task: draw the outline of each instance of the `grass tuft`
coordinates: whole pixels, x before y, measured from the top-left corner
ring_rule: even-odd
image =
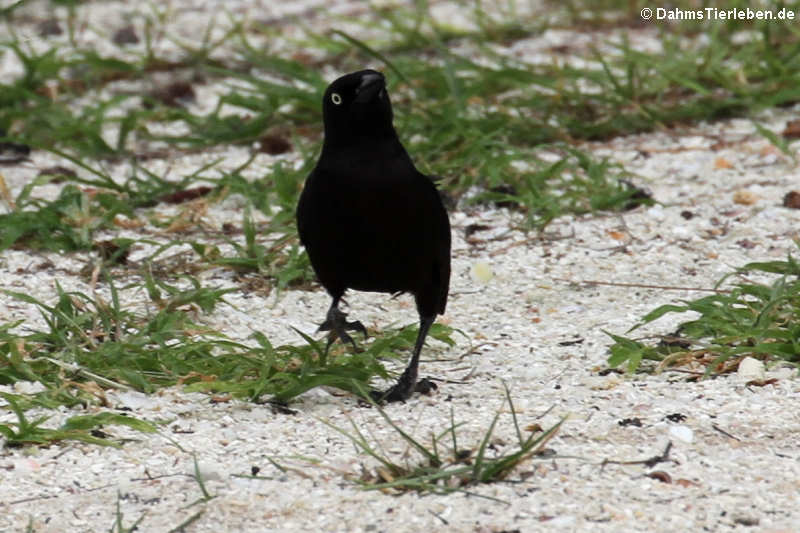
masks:
[[[376,460],[380,465],[354,480],[363,488],[369,490],[378,490],[391,494],[413,491],[423,493],[446,494],[456,492],[467,492],[477,485],[503,481],[519,466],[544,451],[544,446],[558,431],[564,420],[544,431],[536,427],[527,435],[523,434],[509,391],[505,386],[504,407],[498,411],[480,441],[471,448],[458,447],[457,429],[464,423],[456,423],[451,409],[451,425],[439,434],[431,434],[429,444],[425,444],[405,431],[378,405],[373,402],[373,406],[413,453],[414,459],[399,463],[363,433],[357,424],[351,420],[351,432],[323,420],[328,425],[349,439],[360,451]],[[517,440],[515,448],[505,453],[498,453],[494,441],[495,428],[506,408],[511,415]],[[447,446],[447,441],[452,442],[452,446]]]
[[[315,387],[329,386],[360,394],[375,377],[389,378],[380,360],[398,357],[411,349],[416,335],[416,327],[388,329],[364,342],[360,351],[346,350],[337,343],[326,357],[322,344],[297,330],[306,344],[273,346],[264,334],[253,333],[251,343],[234,342],[218,332],[194,322],[195,314],[212,312],[230,289],[210,289],[191,278],[179,288],[145,274],[145,292],[150,300],[146,310],[132,311],[123,306],[126,291],[139,290],[137,284],[122,291],[111,284],[110,302],[100,296],[66,291],[57,286],[58,300],[50,306],[26,294],[5,291],[6,295],[39,308],[46,327],[23,334],[16,332],[21,322],[0,326],[0,383],[35,382],[41,386],[42,392],[5,396],[18,418],[17,424],[0,426],[7,443],[28,442],[42,443],[54,440],[74,439],[106,444],[106,440],[90,437],[85,430],[108,424],[123,424],[140,431],[152,431],[149,423],[107,412],[95,415],[74,417],[55,433],[40,427],[47,417],[28,422],[23,412],[33,407],[51,408],[60,405],[92,404],[108,406],[107,389],[130,390],[151,393],[163,387],[183,385],[186,390],[258,401],[266,396],[283,404]],[[430,337],[452,345],[452,329],[437,324],[431,331]]]
[[[628,333],[669,313],[693,313],[699,315],[680,324],[674,333],[660,336],[660,343],[653,345],[619,335],[609,334],[615,342],[610,348],[609,366],[625,365],[629,372],[636,371],[645,360],[651,364],[646,369],[660,369],[679,366],[691,369],[704,369],[703,375],[735,371],[743,358],[752,357],[768,361],[782,361],[800,367],[800,265],[790,254],[785,261],[757,262],[747,264],[719,280],[715,287],[720,287],[730,277],[735,276],[742,279],[730,288],[711,295],[677,304],[663,305],[646,314]],[[772,276],[773,282],[760,282],[746,281],[748,275]]]

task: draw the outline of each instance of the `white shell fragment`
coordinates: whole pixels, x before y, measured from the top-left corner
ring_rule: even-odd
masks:
[[[470,272],[472,279],[476,282],[482,284],[486,284],[490,282],[494,275],[490,265],[486,262],[482,261],[477,261],[471,266]]]
[[[683,425],[676,425],[674,426],[670,426],[669,431],[669,435],[674,438],[682,442],[689,444],[693,443],[694,437],[694,433],[692,429],[687,426]]]
[[[741,360],[737,370],[737,374],[740,379],[744,381],[756,381],[765,379],[766,372],[764,363],[760,360],[748,356]]]

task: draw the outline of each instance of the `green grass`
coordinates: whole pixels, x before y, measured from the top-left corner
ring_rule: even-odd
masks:
[[[19,324],[9,324],[0,329],[0,383],[8,384],[23,380],[41,383],[45,391],[32,396],[24,405],[50,407],[60,403],[72,405],[93,400],[82,384],[91,383],[101,388],[132,389],[147,393],[180,383],[188,389],[228,394],[256,402],[266,396],[285,402],[314,387],[331,386],[357,392],[356,387],[366,388],[374,377],[389,377],[379,360],[397,356],[411,347],[416,334],[415,328],[388,329],[364,342],[362,351],[343,351],[337,343],[326,356],[323,345],[299,331],[306,344],[274,347],[263,334],[255,332],[250,343],[234,342],[215,330],[194,322],[193,315],[211,312],[231,289],[209,289],[190,279],[190,288],[181,288],[144,276],[150,303],[143,311],[129,311],[122,303],[130,290],[138,290],[138,286],[119,291],[112,282],[110,301],[81,293],[59,290],[56,305],[47,305],[25,294],[6,292],[8,296],[39,307],[46,327],[26,334],[13,333]],[[453,345],[451,329],[438,325],[430,331],[433,338]]]
[[[120,446],[117,442],[111,440],[104,432],[102,437],[95,435],[96,428],[112,425],[124,425],[141,432],[151,433],[156,431],[155,425],[120,414],[104,412],[93,415],[82,415],[70,417],[59,429],[50,429],[41,426],[50,417],[44,416],[40,417],[35,420],[28,420],[14,395],[0,392],[0,396],[6,401],[17,418],[17,423],[0,424],[0,433],[5,439],[5,446],[44,445],[49,445],[54,442],[70,440],[99,445]]]
[[[661,306],[648,313],[628,333],[669,313],[691,313],[691,318],[681,323],[674,333],[662,336],[657,344],[648,344],[636,339],[610,334],[615,342],[610,349],[609,365],[613,367],[624,365],[631,372],[641,368],[650,370],[681,366],[693,369],[704,368],[704,374],[735,371],[742,359],[749,356],[772,362],[781,361],[800,367],[800,264],[790,255],[786,261],[759,262],[749,263],[719,280],[716,287],[721,287],[728,278],[735,276],[739,281],[715,294],[697,299]],[[772,275],[771,282],[755,282],[748,280],[754,275]]]
[[[385,421],[411,452],[403,463],[397,462],[388,452],[384,451],[381,444],[367,436],[352,419],[350,431],[322,421],[349,439],[360,452],[376,460],[380,465],[352,479],[363,488],[397,494],[410,491],[441,494],[460,492],[481,496],[470,489],[478,485],[506,480],[513,470],[543,451],[546,443],[556,434],[564,420],[546,430],[535,428],[525,435],[519,423],[509,389],[505,387],[504,405],[498,410],[479,442],[469,447],[459,442],[458,429],[464,422],[457,423],[452,408],[450,425],[438,434],[431,432],[428,445],[409,434],[390,418],[380,406],[373,404]],[[493,444],[494,432],[504,410],[510,413],[516,438],[515,446],[505,453],[498,453]]]
[[[561,214],[625,208],[644,200],[620,181],[626,173],[575,148],[575,141],[604,139],[694,121],[742,115],[800,100],[797,33],[790,24],[751,23],[752,40],[734,44],[730,37],[744,26],[739,22],[658,24],[663,53],[637,52],[625,38],[599,44],[615,50],[613,55],[593,48],[570,51],[588,63],[581,69],[564,62],[529,65],[489,46],[539,34],[554,19],[581,29],[588,18],[594,25],[627,27],[638,14],[639,2],[624,9],[569,2],[542,19],[518,20],[510,6],[505,9],[506,20],[487,17],[479,2],[473,6],[477,31],[460,31],[432,21],[426,2],[419,2],[412,11],[371,9],[358,21],[366,27],[382,20],[386,35],[368,43],[342,31],[308,35],[297,43],[298,50],[310,47],[327,51],[328,60],[311,62],[278,56],[250,42],[249,32],[274,36],[275,28],[233,26],[223,39],[192,49],[184,47],[185,58],[168,63],[153,56],[151,49],[135,60],[99,56],[95,51],[77,48],[36,53],[17,38],[0,44],[23,62],[26,71],[20,79],[3,85],[0,125],[15,140],[45,150],[58,150],[78,158],[120,159],[137,155],[132,141],[168,143],[170,153],[255,141],[274,123],[289,132],[307,162],[313,158],[320,136],[319,95],[327,82],[319,73],[322,64],[333,64],[346,71],[377,60],[390,72],[399,130],[419,164],[427,171],[443,176],[445,185],[457,195],[476,185],[484,190],[473,201],[496,199],[495,187],[510,187],[503,197],[525,211],[528,227],[541,227]],[[195,115],[187,108],[113,89],[116,80],[148,81],[168,68],[209,80],[237,80],[221,97],[217,108],[208,115]],[[28,220],[11,220],[21,231],[7,232],[0,244],[54,229],[45,216],[41,228],[31,228]],[[181,122],[190,132],[178,135],[152,134],[148,124]],[[62,227],[65,238],[49,245],[67,249],[88,246]],[[212,51],[229,48],[237,59],[227,62],[208,59]],[[111,87],[111,96],[82,101],[76,112],[75,100]],[[125,189],[125,198],[135,206],[154,201]],[[708,43],[687,45],[681,39],[707,31]],[[556,166],[540,158],[543,150],[562,155]],[[306,172],[292,173],[293,199]],[[263,80],[253,69],[268,71],[282,82]],[[450,50],[456,44],[475,50],[475,54],[457,54]],[[100,130],[112,124],[118,133],[110,141]],[[55,99],[40,94],[47,84],[57,87]],[[80,65],[80,78],[66,75]],[[236,109],[234,115],[222,115],[223,107]],[[513,163],[526,161],[524,169]]]

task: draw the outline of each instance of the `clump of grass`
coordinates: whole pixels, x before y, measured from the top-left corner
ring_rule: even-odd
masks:
[[[47,305],[26,294],[6,292],[9,296],[40,308],[46,327],[26,334],[14,333],[21,323],[17,322],[0,326],[0,383],[11,384],[21,381],[39,382],[45,390],[31,395],[20,395],[12,401],[22,410],[35,406],[50,407],[88,402],[106,404],[105,389],[133,389],[150,394],[159,388],[181,384],[191,391],[202,391],[257,401],[266,395],[284,403],[317,386],[332,386],[359,394],[374,377],[389,377],[380,360],[397,356],[412,346],[416,333],[414,327],[388,330],[364,343],[362,351],[344,351],[336,344],[328,355],[316,340],[298,331],[306,344],[273,346],[262,333],[253,333],[255,345],[232,341],[220,333],[195,322],[193,317],[200,312],[211,312],[231,289],[206,288],[189,277],[189,287],[179,288],[145,274],[144,289],[155,309],[135,312],[123,306],[123,292],[110,283],[110,301],[78,292],[66,292],[57,286],[58,298],[55,304]],[[452,344],[451,329],[439,325],[430,331],[433,338]],[[9,439],[22,440],[29,431],[9,433]],[[39,427],[21,420],[20,429]],[[138,284],[126,290],[139,290]]]
[[[669,313],[698,313],[698,317],[681,323],[675,333],[661,337],[661,342],[655,345],[622,336],[609,334],[615,342],[610,348],[609,364],[613,367],[625,365],[629,372],[636,371],[645,360],[652,364],[647,369],[660,369],[677,366],[704,367],[704,374],[729,372],[736,369],[740,360],[748,356],[770,361],[783,361],[800,367],[800,265],[790,254],[786,261],[758,262],[746,264],[735,272],[722,278],[715,286],[719,287],[732,275],[740,276],[742,280],[729,289],[698,299],[660,306],[647,314],[629,332],[654,321]],[[747,273],[779,275],[772,283],[759,283],[747,281]]]
[[[176,181],[169,181],[135,165],[128,179],[122,184],[115,183],[108,174],[83,164],[93,176],[89,178],[72,176],[56,199],[48,201],[34,197],[36,188],[48,183],[54,176],[44,173],[26,185],[15,198],[6,197],[11,211],[0,215],[0,251],[13,247],[65,252],[98,251],[108,265],[122,266],[128,249],[138,243],[153,244],[147,239],[112,239],[116,250],[111,254],[106,241],[98,242],[95,237],[98,232],[116,230],[116,216],[123,215],[134,221],[143,215],[136,208],[154,207],[163,202],[178,203],[196,191],[204,192],[203,204],[190,204],[178,214],[166,220],[151,218],[152,224],[164,227],[167,233],[180,232],[184,234],[202,230],[200,221],[193,220],[194,212],[235,192],[253,199],[252,204],[269,217],[267,225],[259,228],[253,224],[249,207],[245,208],[242,228],[244,244],[220,231],[217,241],[180,239],[163,244],[148,260],[152,261],[172,246],[187,244],[197,253],[192,270],[197,271],[221,266],[258,272],[279,289],[310,281],[312,277],[309,260],[300,248],[294,223],[294,206],[307,169],[290,170],[279,162],[268,178],[250,182],[241,177],[241,172],[253,161],[251,157],[246,163],[221,177],[211,177],[204,174],[218,162],[213,162]],[[237,255],[226,258],[220,254],[217,244],[226,242],[234,247]],[[198,181],[209,182],[216,186],[188,187]],[[0,180],[0,191],[8,191]]]
[[[546,444],[557,432],[564,420],[546,430],[534,425],[527,436],[523,433],[508,389],[506,386],[504,402],[512,419],[516,437],[515,448],[507,453],[497,454],[493,442],[494,432],[503,411],[499,410],[486,430],[481,440],[471,448],[459,443],[457,429],[464,423],[456,423],[452,409],[450,426],[438,434],[431,434],[429,444],[425,444],[405,431],[377,404],[372,404],[399,437],[413,452],[414,459],[400,463],[383,451],[380,444],[372,442],[351,419],[351,431],[323,422],[351,440],[360,451],[378,461],[379,466],[357,478],[353,478],[362,488],[397,494],[410,491],[441,494],[456,492],[467,492],[471,487],[506,480],[513,470],[543,451]]]
[[[252,270],[266,277],[280,290],[288,287],[311,282],[313,276],[308,256],[300,247],[294,220],[296,204],[302,181],[310,170],[307,164],[297,170],[290,169],[278,162],[268,178],[250,183],[235,172],[220,179],[219,186],[253,199],[254,206],[270,217],[267,224],[257,228],[253,222],[250,209],[245,209],[242,223],[243,243],[228,238],[228,243],[234,247],[237,255],[213,259],[213,264],[244,270]]]
[[[155,432],[156,428],[153,424],[120,414],[108,412],[104,412],[92,415],[71,416],[59,429],[46,428],[42,426],[50,417],[42,416],[34,420],[28,420],[19,402],[20,396],[6,393],[0,393],[0,397],[4,399],[17,418],[17,423],[0,424],[0,433],[5,439],[5,446],[42,445],[46,446],[53,443],[70,440],[92,444],[119,447],[118,443],[112,440],[103,432],[97,432],[97,428],[109,425],[122,425],[127,426],[138,431],[150,433]]]

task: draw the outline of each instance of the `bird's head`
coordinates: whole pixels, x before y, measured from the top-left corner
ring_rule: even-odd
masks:
[[[331,83],[326,90],[323,99],[323,113],[326,142],[347,142],[353,139],[377,139],[396,136],[392,125],[392,110],[383,74],[374,70],[363,70],[342,76]]]

